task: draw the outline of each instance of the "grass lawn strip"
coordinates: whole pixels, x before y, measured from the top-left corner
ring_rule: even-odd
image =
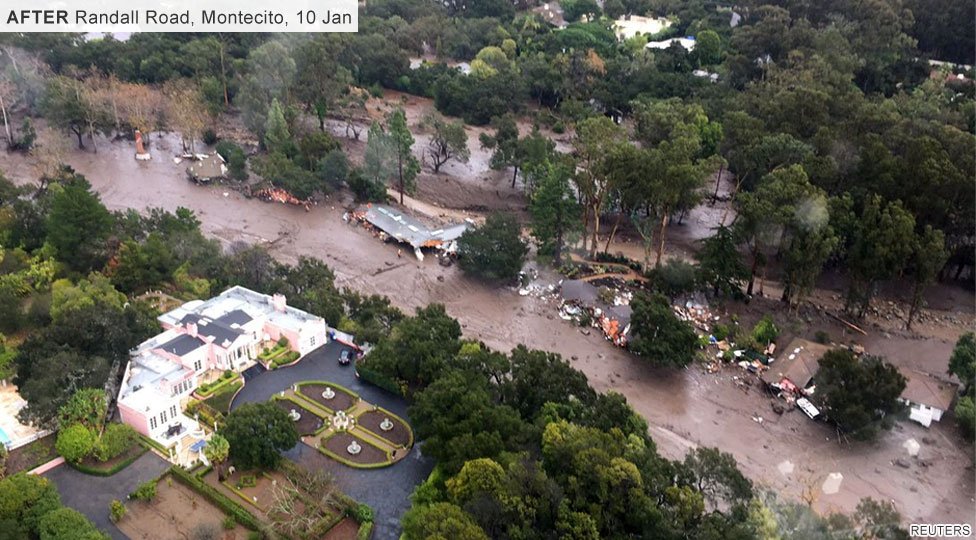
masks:
[[[22,471],[28,471],[40,466],[58,457],[58,454],[55,448],[56,434],[52,433],[13,450],[9,451],[6,463],[6,475],[9,476]]]
[[[243,388],[244,384],[243,379],[239,379],[221,387],[218,391],[212,392],[209,397],[204,400],[205,403],[215,410],[224,414],[229,412],[230,405],[234,397]]]
[[[194,392],[200,399],[205,400],[213,396],[213,395],[227,386],[242,380],[239,374],[234,374],[233,376],[229,377],[222,376],[218,381],[208,384],[206,390],[202,390],[199,386]]]

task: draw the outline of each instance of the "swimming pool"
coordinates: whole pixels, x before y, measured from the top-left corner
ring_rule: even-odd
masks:
[[[0,444],[7,446],[13,441],[10,438],[3,429],[4,428],[0,427]]]

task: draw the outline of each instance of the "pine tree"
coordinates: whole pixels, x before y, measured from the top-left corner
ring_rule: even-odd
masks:
[[[283,109],[277,99],[274,99],[269,109],[265,127],[264,144],[270,154],[279,151],[283,151],[291,140],[291,136],[289,132]]]

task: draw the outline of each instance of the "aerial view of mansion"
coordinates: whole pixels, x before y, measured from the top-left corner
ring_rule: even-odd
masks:
[[[263,349],[274,345],[282,337],[287,338],[289,348],[303,356],[328,341],[327,325],[323,319],[287,305],[285,296],[279,295],[268,296],[242,287],[234,287],[207,301],[195,300],[157,317],[165,331],[141,344],[132,351],[119,393],[118,408],[123,421],[168,449],[173,460],[181,463],[200,458],[205,436],[198,422],[183,413],[183,408],[198,384],[215,379],[227,370],[242,371],[254,365]]]

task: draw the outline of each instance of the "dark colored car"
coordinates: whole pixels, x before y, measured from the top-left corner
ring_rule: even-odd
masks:
[[[340,365],[348,365],[351,360],[351,355],[349,349],[343,349],[340,353],[339,359],[338,361]]]

